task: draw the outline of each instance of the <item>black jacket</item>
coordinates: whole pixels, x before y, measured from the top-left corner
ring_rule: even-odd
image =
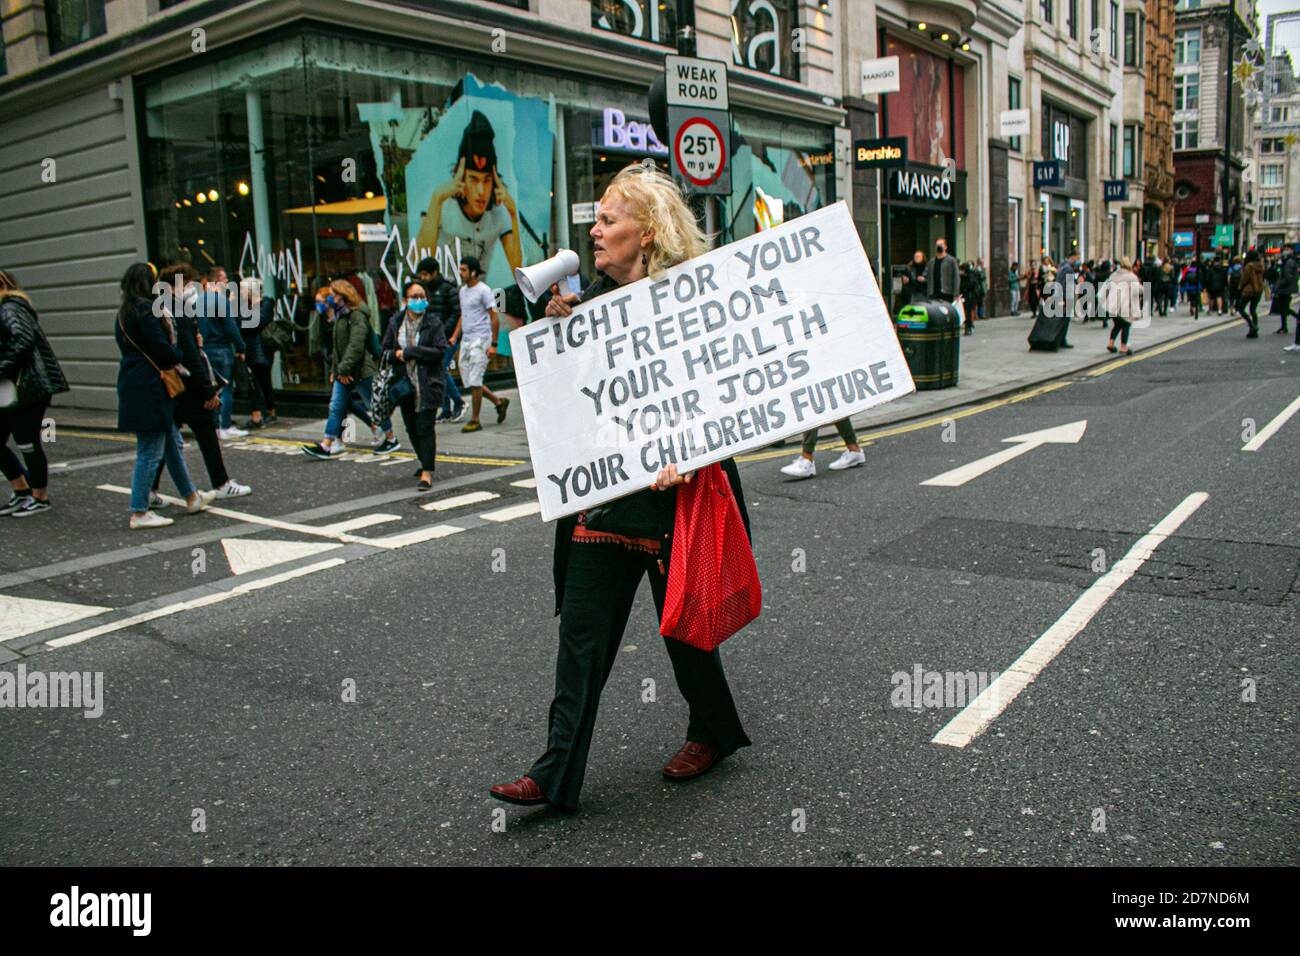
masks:
[[[1274,296],[1294,296],[1297,292],[1298,279],[1297,281],[1298,269],[1296,255],[1291,255],[1284,258],[1279,266],[1277,282],[1272,291]]]
[[[122,357],[117,378],[118,430],[133,432],[167,432],[174,427],[174,402],[169,396],[156,369],[173,368],[183,360],[179,346],[170,342],[162,319],[153,315],[151,300],[140,300],[126,310],[115,323],[114,334]],[[134,344],[128,341],[123,331],[124,326]]]
[[[49,343],[40,327],[35,310],[23,299],[17,296],[8,296],[0,301],[0,378],[16,381],[17,386],[18,406],[47,405],[52,396],[70,390],[66,379]]]
[[[275,318],[275,300],[268,296],[260,300],[257,322],[249,327],[241,326],[241,331],[245,344],[245,361],[247,365],[269,365],[273,362],[261,338],[261,333]]]
[[[460,320],[460,303],[457,285],[439,275],[429,280],[422,280],[430,305],[425,315],[434,315],[442,321],[445,338],[449,338]]]
[[[200,322],[198,318],[178,314],[173,320],[177,337],[177,346],[182,356],[181,363],[190,375],[182,377],[187,389],[174,400],[189,411],[211,399],[219,390],[210,363],[198,344]]]
[[[396,311],[390,320],[382,342],[382,349],[389,361],[404,369],[416,390],[416,410],[421,411],[436,411],[441,407],[445,389],[444,355],[449,346],[443,324],[431,306],[424,314],[417,329],[417,343],[403,349],[403,361],[397,362],[392,354],[400,347],[398,337],[401,323],[405,320],[405,310]]]
[[[669,565],[673,539],[678,488],[674,487],[666,491],[641,490],[609,504],[619,506],[610,510],[610,520],[601,524],[599,530],[642,535],[650,531],[662,542],[659,558],[666,572]],[[577,518],[577,514],[558,519],[556,523],[556,536],[553,572],[556,597],[555,615],[561,613],[569,553]],[[727,459],[720,463],[731,487],[752,548],[752,533],[738,470],[733,459]],[[617,288],[615,284],[601,273],[598,278],[584,291],[581,298],[585,301]],[[635,522],[636,527],[620,528],[620,521]]]

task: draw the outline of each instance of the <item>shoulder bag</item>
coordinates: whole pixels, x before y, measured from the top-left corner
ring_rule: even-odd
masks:
[[[126,331],[124,324],[119,314],[118,324],[127,340],[157,371],[170,399],[175,398],[185,391],[185,385],[177,368],[163,369],[159,368],[149,355],[134,342]]]

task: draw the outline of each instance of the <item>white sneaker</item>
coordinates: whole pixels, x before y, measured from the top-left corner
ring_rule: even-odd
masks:
[[[842,470],[863,465],[865,464],[865,454],[860,450],[856,452],[846,449],[835,462],[833,462],[828,466],[832,470]]]
[[[327,450],[328,456],[331,458],[338,457],[346,453],[347,448],[344,442],[340,439],[333,442]]]
[[[246,431],[233,426],[231,427],[218,430],[218,437],[224,440],[246,437],[250,434]]]
[[[129,525],[130,530],[165,527],[174,524],[173,519],[162,516],[151,511],[147,511],[142,515],[131,514]]]
[[[167,503],[158,492],[151,491],[149,497],[149,509],[166,507]]]
[[[217,492],[213,491],[198,491],[196,499],[192,502],[186,503],[186,509],[188,513],[193,514],[206,510],[217,496]]]
[[[1283,351],[1288,352],[1300,352],[1300,345],[1296,345],[1292,344],[1283,348]]]
[[[789,464],[780,469],[781,473],[793,478],[804,479],[815,477],[816,471],[815,463],[810,459],[805,458],[801,455]]]
[[[251,487],[239,483],[230,478],[228,481],[219,488],[212,491],[216,498],[235,498],[245,496],[251,494]]]

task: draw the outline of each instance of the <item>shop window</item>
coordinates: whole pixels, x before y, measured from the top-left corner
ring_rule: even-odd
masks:
[[[676,3],[657,0],[591,0],[591,22],[593,27],[676,48]]]
[[[1175,41],[1175,65],[1187,65],[1200,64],[1200,44],[1201,32],[1200,28],[1176,30]]]
[[[1021,95],[1021,79],[1016,77],[1009,77],[1009,84],[1008,108],[1013,110],[1022,108]],[[1020,151],[1022,147],[1021,136],[1015,136],[1009,138],[1010,148],[1014,151]]]
[[[45,7],[49,50],[53,54],[95,37],[103,35],[106,31],[105,0],[45,0]]]
[[[196,57],[192,67],[139,77],[141,165],[149,259],[159,265],[185,260],[204,271],[221,264],[232,278],[260,276],[281,317],[294,323],[293,344],[275,360],[276,388],[323,394],[328,333],[311,306],[315,288],[331,278],[347,277],[374,308],[376,326],[397,309],[400,286],[424,256],[434,256],[454,282],[460,256],[478,255],[505,320],[489,372],[509,372],[508,331],[535,316],[514,285],[512,272],[567,247],[578,252],[585,282],[593,278],[592,208],[617,170],[648,156],[665,169],[668,157],[647,130],[643,88],[531,70],[496,60],[471,60],[424,46],[359,40],[307,30],[220,58]],[[733,118],[743,146],[732,160],[734,195],[724,201],[720,241],[752,233],[777,217],[789,219],[834,200],[833,138],[829,129],[736,111]]]
[[[740,144],[734,156],[732,194],[723,200],[723,235],[718,241],[733,241],[790,220],[834,201],[834,144],[821,128],[779,121],[738,110],[733,116],[733,125]]]
[[[797,80],[799,74],[797,54],[793,47],[794,30],[802,25],[798,21],[798,0],[732,0],[731,24],[733,63],[763,72]]]

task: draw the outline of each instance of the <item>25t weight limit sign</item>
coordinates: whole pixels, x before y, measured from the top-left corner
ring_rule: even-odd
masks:
[[[697,109],[683,112],[679,122],[673,123],[672,156],[673,173],[684,179],[692,191],[724,195],[730,193],[729,147],[730,115],[723,111],[705,111]]]

